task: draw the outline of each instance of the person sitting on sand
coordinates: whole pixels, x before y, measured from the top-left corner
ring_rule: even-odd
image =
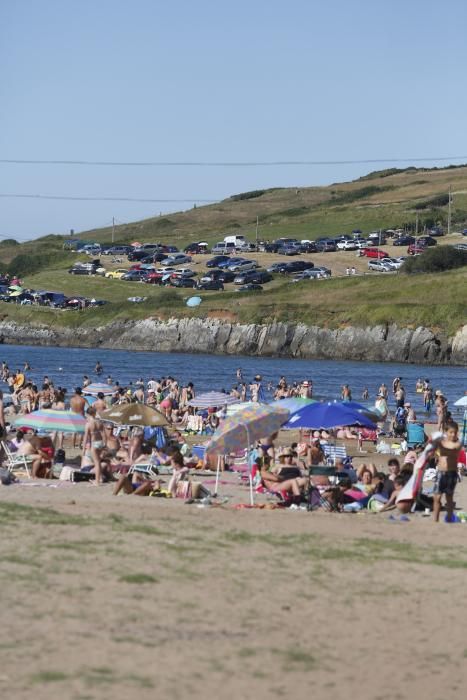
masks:
[[[282,496],[291,495],[299,498],[303,493],[305,488],[309,482],[308,477],[298,477],[290,479],[281,479],[280,475],[273,472],[270,468],[271,463],[269,458],[266,456],[255,461],[260,470],[260,486],[272,492]]]
[[[390,497],[387,502],[379,512],[383,512],[395,508],[402,514],[406,514],[411,511],[413,504],[413,499],[409,499],[397,502],[397,499],[402,489],[406,483],[404,476],[398,475],[394,480],[394,489]]]
[[[170,457],[170,465],[173,469],[173,473],[171,478],[168,484],[168,491],[171,493],[172,497],[176,497],[178,483],[189,473],[189,468],[185,466],[183,455],[178,451],[173,453]]]

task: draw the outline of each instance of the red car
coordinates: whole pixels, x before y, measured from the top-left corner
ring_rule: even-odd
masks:
[[[407,251],[409,255],[417,255],[422,253],[426,251],[427,249],[428,248],[424,245],[418,244],[412,244],[408,247]]]
[[[370,258],[374,258],[381,259],[387,257],[391,257],[386,252],[378,248],[370,247],[366,247],[359,250],[359,256],[364,256]]]

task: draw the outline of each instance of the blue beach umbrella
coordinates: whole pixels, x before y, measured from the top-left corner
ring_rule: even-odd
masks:
[[[346,407],[345,404],[328,402],[329,403],[317,403],[306,406],[292,415],[284,427],[290,429],[332,429],[344,426],[352,426],[356,425],[373,429],[375,429],[375,424],[364,415],[353,409]]]

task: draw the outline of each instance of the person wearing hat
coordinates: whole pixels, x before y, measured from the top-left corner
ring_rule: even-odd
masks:
[[[417,419],[415,412],[410,402],[406,402],[404,405],[405,410],[406,408],[407,414],[407,422],[415,422]]]
[[[299,395],[302,398],[311,398],[312,396],[312,383],[307,380],[306,380],[304,381],[303,381],[300,388]]]

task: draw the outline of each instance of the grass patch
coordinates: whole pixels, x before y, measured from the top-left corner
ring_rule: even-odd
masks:
[[[130,574],[122,576],[118,579],[122,582],[134,584],[139,584],[158,583],[159,581],[151,575],[146,574],[142,573],[133,573],[135,574]]]
[[[62,682],[69,679],[70,676],[62,672],[53,670],[49,670],[40,672],[31,676],[31,682],[34,684],[42,684],[49,683]]]

